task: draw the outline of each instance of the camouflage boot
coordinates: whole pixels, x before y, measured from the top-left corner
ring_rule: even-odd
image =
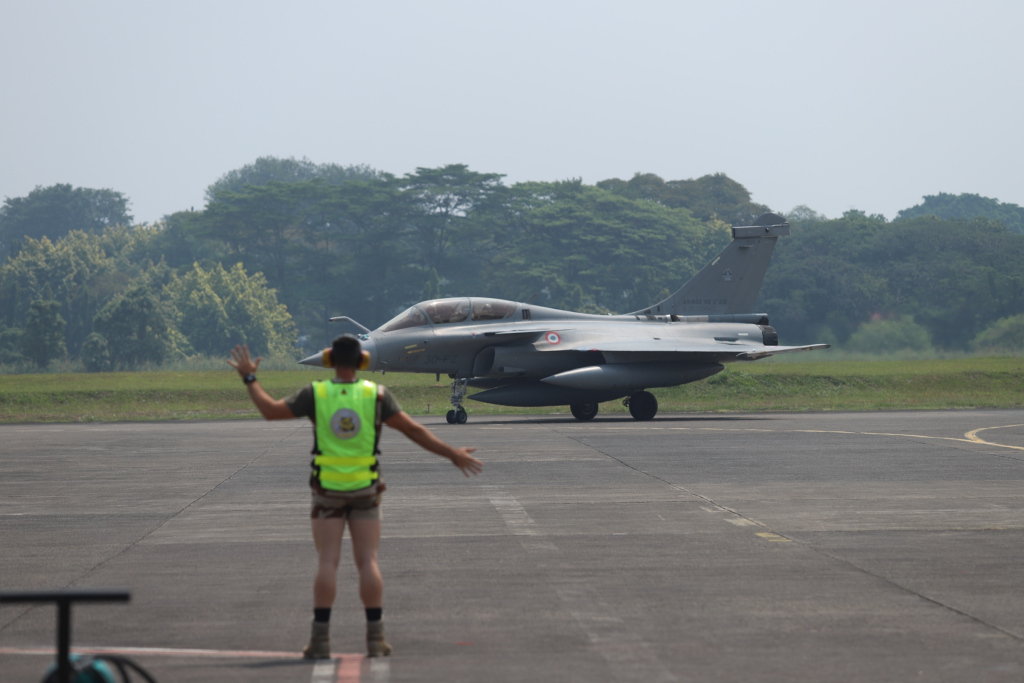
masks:
[[[329,622],[320,622],[313,620],[309,644],[303,648],[302,654],[304,658],[311,659],[323,659],[330,658],[330,653]]]
[[[369,657],[387,656],[391,654],[393,648],[385,641],[384,624],[381,619],[380,621],[367,621],[367,651]]]

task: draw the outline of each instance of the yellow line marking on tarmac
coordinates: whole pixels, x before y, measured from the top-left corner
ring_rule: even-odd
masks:
[[[1011,425],[988,427],[976,429],[966,433],[965,435],[966,439],[974,443],[1009,448],[1017,450],[1024,450],[1024,447],[1000,444],[987,441],[982,439],[977,436],[978,432],[994,429],[998,429],[1020,427],[1024,426],[1024,424],[1018,424],[1014,425]]]
[[[772,542],[792,542],[792,540],[781,536],[777,534],[768,532],[757,532],[756,536],[763,538]]]
[[[863,432],[836,430],[784,430],[749,428],[739,429],[704,427],[673,427],[667,429],[679,431],[708,431],[733,432],[796,433],[823,434],[837,434],[885,436],[939,440],[945,440],[1006,448],[1024,451],[1024,447],[996,443],[984,440],[977,436],[978,432],[986,430],[1019,427],[1024,427],[1023,424],[979,428],[966,433],[963,438],[924,435],[903,433]]]
[[[621,427],[610,427],[595,425],[582,426],[580,425],[566,425],[564,428],[580,431],[586,431],[591,432],[599,429],[602,431],[637,431],[637,426]],[[654,429],[664,429],[662,428],[651,428]]]
[[[675,427],[671,430],[691,431],[753,432],[776,433],[794,433],[827,434],[867,435],[882,436],[890,436],[944,440],[948,440],[971,443],[978,443],[969,439],[953,437],[945,437],[900,433],[862,432],[838,430],[784,430],[751,428],[739,429],[695,427]]]

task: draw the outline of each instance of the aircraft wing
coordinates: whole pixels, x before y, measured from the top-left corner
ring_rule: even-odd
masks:
[[[760,350],[747,352],[739,355],[738,358],[748,360],[753,360],[779,354],[786,353],[817,350],[830,348],[830,344],[813,344],[801,346],[784,346],[764,347]]]
[[[689,340],[665,340],[647,339],[591,344],[581,344],[575,349],[581,351],[597,351],[613,356],[620,354],[634,355],[657,354],[713,355],[719,357],[733,354],[736,359],[753,360],[777,354],[830,348],[828,344],[817,344],[801,346],[766,346],[737,341]]]

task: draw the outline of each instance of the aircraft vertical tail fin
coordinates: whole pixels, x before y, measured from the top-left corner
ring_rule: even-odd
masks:
[[[758,295],[778,236],[789,235],[789,226],[784,217],[773,213],[766,213],[757,218],[751,226],[732,227],[733,241],[682,287],[665,300],[630,315],[693,315],[751,313]]]

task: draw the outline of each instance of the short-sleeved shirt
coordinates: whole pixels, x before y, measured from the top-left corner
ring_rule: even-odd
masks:
[[[315,404],[312,384],[309,384],[284,400],[286,404],[291,410],[295,417],[308,417],[315,425]],[[402,411],[401,406],[387,388],[380,385],[382,390],[380,406],[381,416],[381,421],[384,422],[394,415]],[[332,383],[346,383],[337,378],[331,378]]]

